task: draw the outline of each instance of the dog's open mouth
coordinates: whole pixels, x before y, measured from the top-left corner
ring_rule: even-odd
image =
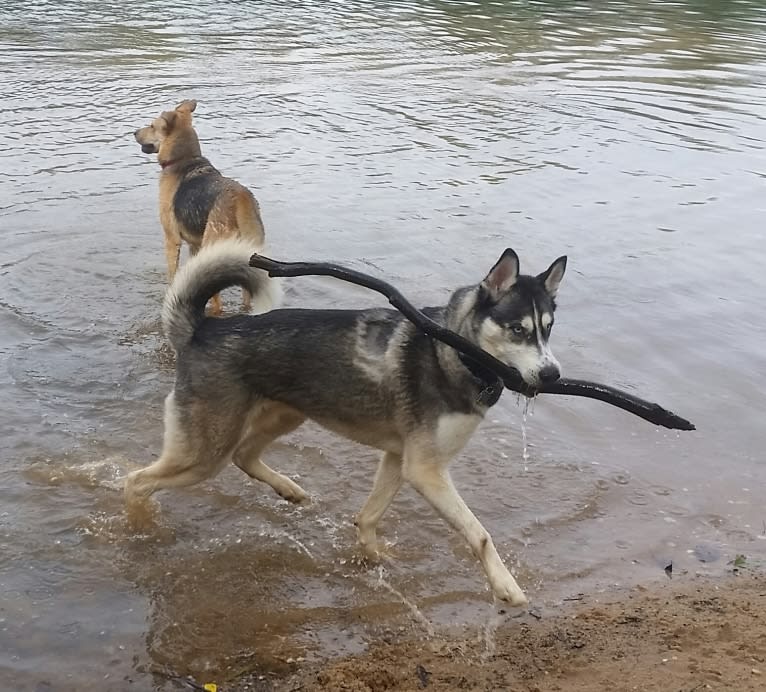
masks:
[[[157,151],[154,144],[141,144],[141,148],[142,152],[146,154],[150,154],[157,153]]]

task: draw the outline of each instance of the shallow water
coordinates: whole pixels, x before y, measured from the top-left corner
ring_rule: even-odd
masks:
[[[721,573],[738,553],[753,561],[766,558],[764,427],[766,328],[759,305],[766,289],[763,232],[766,123],[766,11],[756,2],[555,2],[399,2],[293,3],[39,2],[25,6],[0,0],[0,673],[9,690],[174,688],[169,674],[223,682],[243,670],[283,673],[301,660],[352,651],[401,629],[439,636],[462,627],[489,641],[496,622],[490,596],[470,552],[410,489],[402,492],[380,526],[394,559],[381,569],[358,563],[351,521],[370,487],[377,454],[307,425],[272,448],[267,457],[313,494],[310,506],[294,508],[232,469],[194,489],[162,494],[157,528],[141,536],[126,529],[119,486],[124,473],[153,459],[160,448],[162,400],[172,384],[172,369],[157,328],[165,266],[156,208],[158,165],[136,147],[131,131],[182,98],[197,98],[196,124],[206,153],[221,170],[249,185],[261,201],[271,255],[289,259],[333,259],[386,277],[423,305],[443,301],[454,287],[479,280],[506,246],[515,247],[526,271],[539,272],[561,253],[570,256],[552,345],[567,374],[617,384],[662,403],[696,422],[697,433],[662,431],[597,402],[540,396],[521,431],[524,406],[507,393],[454,465],[455,481],[536,603],[550,603],[570,594],[662,578],[664,567]],[[287,303],[312,306],[381,304],[374,295],[330,280],[298,279],[287,284]]]

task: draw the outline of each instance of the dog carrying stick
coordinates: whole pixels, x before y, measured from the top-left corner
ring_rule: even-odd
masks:
[[[432,320],[411,304],[395,287],[375,277],[331,263],[280,262],[255,253],[250,260],[250,266],[266,270],[271,277],[291,277],[309,275],[329,276],[374,290],[388,298],[390,304],[398,310],[423,333],[450,346],[501,380],[505,388],[530,396],[541,393],[569,395],[596,399],[620,408],[654,424],[667,428],[687,431],[695,430],[695,426],[689,421],[655,403],[649,402],[613,387],[589,381],[563,378],[534,389],[525,384],[519,372],[503,363],[480,347]]]

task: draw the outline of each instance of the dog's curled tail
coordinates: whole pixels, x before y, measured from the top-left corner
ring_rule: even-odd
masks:
[[[179,270],[166,294],[162,311],[162,322],[164,331],[174,349],[178,351],[188,344],[205,318],[205,307],[209,299],[217,293],[232,286],[240,286],[252,295],[254,312],[265,312],[277,304],[281,295],[278,282],[269,278],[266,272],[250,267],[248,259],[262,248],[254,242],[235,238],[218,241],[205,247]]]

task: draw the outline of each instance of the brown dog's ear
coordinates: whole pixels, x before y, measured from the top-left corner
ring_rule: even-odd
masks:
[[[175,110],[184,113],[191,113],[195,111],[197,104],[196,100],[191,99],[189,100],[185,100],[176,106]]]
[[[175,124],[176,119],[178,114],[174,111],[166,111],[161,114],[161,118],[166,121],[168,130],[172,129]]]

